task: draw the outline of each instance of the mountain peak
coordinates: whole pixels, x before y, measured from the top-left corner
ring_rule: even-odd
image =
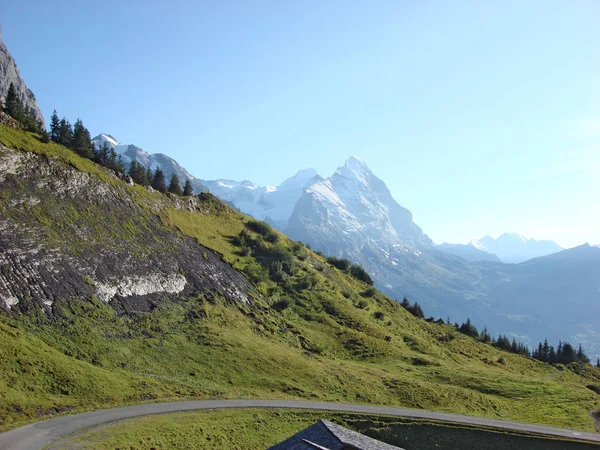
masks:
[[[365,162],[361,160],[358,156],[354,155],[350,156],[345,162],[345,167],[351,168],[352,169],[356,169],[369,170]]]
[[[105,142],[109,147],[114,148],[120,145],[119,143],[112,135],[104,133],[100,133],[100,134],[92,139],[92,143],[98,148],[102,146]]]
[[[524,243],[530,240],[521,235],[515,232],[507,232],[505,233],[504,233],[498,237],[497,241],[504,240],[508,240],[519,241]]]
[[[333,177],[338,176],[343,178],[354,179],[365,185],[368,185],[369,175],[371,175],[371,172],[365,162],[361,160],[356,156],[352,156],[346,160],[344,166],[337,169]]]
[[[309,179],[317,177],[320,177],[320,175],[315,168],[306,168],[306,169],[302,169],[300,170],[295,174],[293,178],[296,179]]]

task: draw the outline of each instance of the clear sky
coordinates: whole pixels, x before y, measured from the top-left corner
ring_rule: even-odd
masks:
[[[35,93],[47,120],[54,108],[73,121],[80,116],[93,134],[104,132],[149,151],[168,153],[199,178],[249,179],[259,184],[277,184],[301,168],[313,167],[327,177],[351,155],[358,154],[387,185],[398,202],[412,211],[415,220],[434,241],[466,242],[471,239],[512,230],[528,237],[551,239],[566,247],[585,243],[600,244],[600,2],[595,0],[375,1],[344,0],[152,1],[57,1],[4,0],[0,8],[3,39],[17,61],[25,81]]]

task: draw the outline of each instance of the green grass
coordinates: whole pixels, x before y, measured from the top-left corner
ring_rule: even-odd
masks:
[[[166,414],[130,419],[90,429],[62,439],[48,446],[47,450],[68,448],[105,449],[128,449],[132,450],[154,448],[191,449],[219,449],[262,450],[282,441],[321,419],[326,419],[374,438],[409,450],[414,449],[424,450],[433,449],[460,450],[469,448],[514,450],[525,448],[532,450],[578,449],[591,448],[592,445],[557,439],[533,437],[526,434],[493,431],[479,427],[441,424],[436,422],[359,414],[277,409],[262,410],[256,409],[233,409]]]
[[[553,367],[481,344],[449,327],[414,318],[396,302],[332,266],[321,257],[278,234],[267,242],[247,226],[248,218],[207,194],[198,199],[196,213],[175,207],[177,201],[137,186],[129,187],[103,169],[57,145],[40,143],[33,135],[0,127],[0,141],[5,145],[56,158],[109,184],[124,198],[132,199],[138,214],[112,205],[110,215],[89,199],[74,204],[45,192],[45,201],[37,209],[5,205],[2,213],[41,230],[42,242],[69,253],[78,229],[92,230],[86,249],[106,248],[143,257],[144,251],[168,251],[158,238],[148,244],[147,232],[184,234],[216,252],[248,276],[262,296],[254,295],[251,306],[227,304],[218,294],[166,302],[153,311],[135,316],[118,316],[113,309],[91,296],[88,300],[57,299],[62,316],[51,320],[43,314],[0,316],[0,431],[58,413],[150,401],[203,398],[294,398],[404,406],[545,424],[591,431],[594,425],[587,412],[600,406],[599,395],[589,387],[598,384],[600,371],[590,368],[578,374],[568,370],[553,378]],[[235,239],[243,230],[260,244],[249,252],[242,252]],[[277,279],[268,271],[274,257],[289,260],[290,268]],[[7,195],[29,189],[26,185],[4,183],[0,192]],[[99,227],[98,214],[107,225]]]

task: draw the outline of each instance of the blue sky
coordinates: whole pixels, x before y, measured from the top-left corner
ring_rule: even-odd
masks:
[[[465,242],[473,238],[513,231],[539,239],[552,239],[566,247],[585,243],[600,244],[600,17],[600,1],[346,1],[153,1],[55,2],[22,0],[4,2],[0,9],[3,38],[48,119],[54,108],[73,121],[80,116],[93,134],[108,132],[124,143],[133,143],[148,151],[168,153],[200,178],[250,179],[258,184],[277,184],[303,167],[314,167],[323,175],[330,175],[349,155],[358,154],[387,185],[398,202],[412,211],[416,222],[436,241]]]

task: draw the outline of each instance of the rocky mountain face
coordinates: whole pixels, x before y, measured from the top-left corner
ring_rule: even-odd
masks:
[[[485,261],[502,262],[496,255],[479,249],[469,244],[466,245],[462,244],[454,244],[446,242],[437,246],[438,249],[444,252],[458,256],[468,261]]]
[[[496,239],[488,236],[478,240],[471,241],[467,246],[489,253],[497,255],[503,263],[520,263],[536,257],[549,255],[563,250],[559,245],[552,241],[546,240],[539,241],[534,239],[528,239],[516,233],[504,233]]]
[[[8,200],[0,202],[0,307],[6,311],[35,312],[41,310],[51,316],[59,311],[53,305],[65,299],[83,299],[95,295],[100,301],[111,304],[116,310],[131,313],[151,310],[165,300],[200,294],[221,295],[229,302],[247,304],[254,289],[249,281],[213,252],[189,238],[178,236],[164,226],[157,216],[149,214],[138,205],[122,183],[113,182],[80,171],[57,159],[16,151],[0,145],[0,198]],[[197,197],[186,202],[166,197],[176,208],[193,211],[203,211],[204,207]]]
[[[194,193],[204,192],[206,189],[202,182],[191,174],[174,159],[162,153],[157,153],[151,154],[134,145],[121,144],[111,135],[102,133],[92,139],[92,142],[97,149],[106,145],[120,155],[124,164],[128,165],[134,160],[146,168],[149,168],[154,171],[158,166],[164,171],[167,184],[172,174],[177,175],[182,185],[186,179],[191,181]]]
[[[347,256],[359,261],[364,261],[366,256],[379,264],[391,264],[398,263],[397,256],[404,256],[405,252],[418,255],[424,250],[430,249],[433,243],[412,220],[412,214],[395,201],[384,183],[371,172],[365,163],[354,157],[350,157],[343,166],[337,169],[332,177],[317,181],[306,188],[297,202],[284,230],[291,238],[308,242],[317,249],[331,255]]]
[[[44,124],[44,119],[33,92],[29,89],[21,77],[17,64],[2,40],[1,30],[0,32],[0,98],[4,99],[11,83],[13,83],[19,95],[31,113],[39,120]]]

